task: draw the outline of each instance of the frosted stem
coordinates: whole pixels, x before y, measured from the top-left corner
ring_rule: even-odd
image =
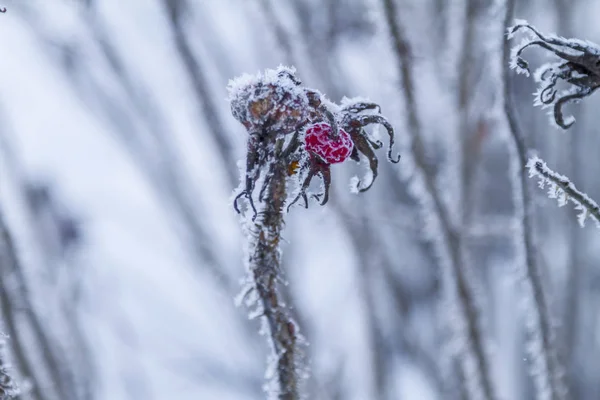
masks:
[[[284,223],[283,210],[286,199],[286,175],[287,169],[285,159],[276,153],[270,163],[272,175],[266,189],[266,201],[262,202],[254,225],[253,233],[250,237],[249,262],[249,268],[253,283],[254,289],[258,295],[263,317],[267,323],[272,346],[273,355],[276,365],[274,378],[277,382],[276,399],[294,400],[299,399],[299,380],[298,328],[289,314],[278,288],[278,283],[281,279],[281,252],[279,244]]]
[[[578,190],[569,178],[556,172],[549,168],[543,160],[537,157],[531,157],[527,164],[530,177],[535,175],[539,177],[541,185],[548,183],[552,184],[553,197],[559,198],[559,204],[563,205],[569,200],[575,203],[577,208],[581,210],[579,217],[579,221],[582,226],[585,219],[588,215],[592,216],[597,222],[600,222],[600,208],[596,202],[585,193]],[[564,197],[564,201],[560,199]]]

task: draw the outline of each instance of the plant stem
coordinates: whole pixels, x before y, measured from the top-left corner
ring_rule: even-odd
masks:
[[[592,199],[585,193],[578,190],[569,178],[554,171],[547,166],[543,159],[536,158],[531,158],[527,165],[530,171],[530,175],[535,174],[553,183],[565,193],[570,200],[584,208],[596,221],[600,222],[600,208],[597,202]]]
[[[298,389],[299,383],[298,368],[299,364],[298,341],[298,329],[296,324],[290,316],[277,286],[280,280],[281,268],[281,251],[279,246],[284,222],[283,212],[286,199],[286,184],[287,170],[285,158],[280,156],[281,152],[275,152],[270,164],[269,172],[271,176],[266,189],[266,201],[261,203],[261,207],[254,225],[254,233],[251,237],[251,245],[249,255],[249,267],[255,290],[259,297],[263,316],[266,320],[268,327],[274,359],[276,363],[277,398],[281,400],[296,400],[300,398]]]

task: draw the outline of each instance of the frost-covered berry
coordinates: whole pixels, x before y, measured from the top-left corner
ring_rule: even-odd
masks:
[[[332,139],[331,134],[331,128],[329,124],[325,123],[318,123],[311,126],[306,130],[305,139],[306,150],[321,157],[326,163],[331,164],[343,162],[351,155],[354,145],[348,133],[340,128],[337,139]]]
[[[299,125],[308,118],[308,99],[302,88],[291,78],[293,75],[281,73],[281,69],[277,70],[267,70],[264,75],[259,74],[254,76],[246,75],[230,82],[229,89],[230,94],[229,98],[233,116],[244,125],[249,132],[259,132],[266,128],[272,131],[285,134],[295,131]]]

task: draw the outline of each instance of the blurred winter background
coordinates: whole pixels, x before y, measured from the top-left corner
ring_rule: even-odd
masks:
[[[528,364],[526,314],[519,311],[524,294],[514,276],[519,257],[505,119],[502,109],[500,55],[504,32],[502,2],[490,0],[394,0],[398,12],[391,18],[383,0],[2,0],[9,12],[0,15],[0,223],[8,230],[17,258],[13,260],[5,232],[0,247],[0,318],[13,371],[25,393],[19,398],[40,400],[119,399],[261,399],[268,350],[256,320],[249,322],[247,309],[233,305],[244,274],[242,229],[231,205],[231,192],[239,184],[238,160],[243,159],[247,132],[230,114],[226,89],[229,78],[283,64],[296,66],[299,78],[337,102],[344,96],[366,96],[379,104],[396,129],[403,159],[397,166],[381,161],[379,178],[371,190],[358,196],[349,192],[349,178],[365,169],[349,163],[334,166],[331,200],[325,207],[294,208],[287,219],[284,252],[288,301],[310,345],[306,349],[311,371],[308,398],[326,400],[465,399],[465,377],[457,371],[452,309],[444,295],[450,272],[435,249],[437,237],[449,234],[429,223],[439,216],[423,214],[422,188],[411,177],[416,173],[431,179],[445,209],[441,211],[458,229],[468,256],[460,267],[476,288],[494,384],[502,399],[534,399]],[[600,392],[599,367],[600,236],[593,224],[579,229],[572,206],[559,208],[536,189],[535,215],[538,251],[552,307],[559,351],[565,362],[572,399],[597,399]],[[597,98],[567,109],[579,120],[568,133],[551,127],[544,112],[532,106],[533,80],[515,76],[512,87],[528,142],[552,167],[569,176],[593,197],[600,198],[596,171],[600,168]],[[518,0],[516,14],[544,30],[600,42],[599,2],[591,0]],[[390,36],[390,19],[398,22],[408,44],[416,108],[407,107],[398,48]],[[420,159],[408,139],[416,124],[424,139]],[[533,49],[528,59],[541,64],[544,55]]]

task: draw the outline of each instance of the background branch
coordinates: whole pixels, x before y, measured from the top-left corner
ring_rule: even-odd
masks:
[[[517,239],[515,245],[521,249],[524,259],[518,260],[519,266],[518,270],[527,296],[531,297],[532,304],[527,308],[525,317],[529,326],[529,339],[532,343],[526,348],[531,352],[532,374],[536,388],[536,397],[543,398],[548,392],[552,399],[564,399],[566,388],[563,381],[564,370],[559,360],[555,343],[555,332],[551,321],[550,306],[543,285],[543,280],[541,268],[537,258],[534,235],[532,198],[525,171],[525,167],[527,160],[527,149],[524,136],[518,124],[510,87],[511,78],[508,66],[511,57],[509,44],[507,39],[503,43],[503,54],[501,67],[503,82],[504,111],[507,119],[509,131],[509,148],[511,159],[514,205],[517,216],[521,222],[521,234],[515,235]],[[513,18],[515,0],[505,0],[504,28],[508,29]]]

